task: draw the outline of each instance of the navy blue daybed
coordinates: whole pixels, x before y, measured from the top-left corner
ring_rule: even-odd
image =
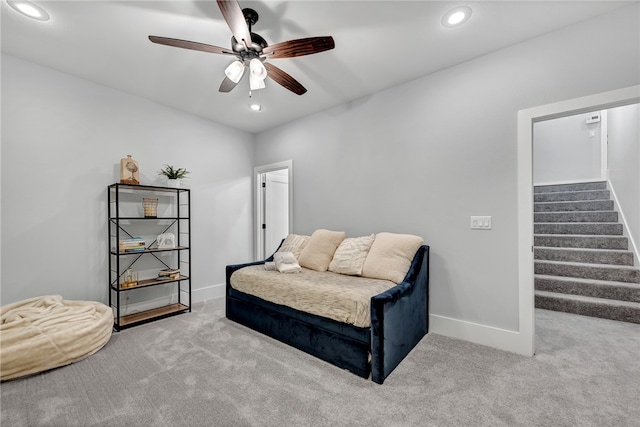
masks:
[[[386,378],[428,331],[429,246],[423,245],[417,251],[403,282],[371,299],[371,327],[358,327],[272,303],[232,288],[230,283],[231,275],[238,269],[271,261],[273,257],[263,261],[226,266],[226,314],[227,318],[251,328],[365,378],[371,377],[374,382],[382,384]]]

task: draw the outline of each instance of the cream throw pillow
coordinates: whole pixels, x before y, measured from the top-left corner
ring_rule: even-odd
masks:
[[[365,261],[363,269],[362,276],[372,278],[389,280],[398,284],[402,282],[409,269],[416,252],[423,243],[423,238],[414,235],[398,234],[383,232],[377,234]]]
[[[337,248],[346,236],[346,232],[340,232],[323,229],[318,229],[312,234],[307,245],[303,248],[299,258],[299,264],[303,267],[317,271],[326,271],[330,263]]]
[[[354,238],[348,238],[344,239],[337,249],[327,270],[337,273],[348,275],[361,275],[366,257],[375,238],[375,234],[371,234],[370,236],[366,236]]]
[[[277,252],[292,252],[296,259],[299,259],[301,253],[303,249],[307,244],[310,238],[310,236],[305,235],[289,234],[285,239],[281,246]]]

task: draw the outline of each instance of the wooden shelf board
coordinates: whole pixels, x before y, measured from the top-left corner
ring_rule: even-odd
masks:
[[[171,192],[175,193],[180,192],[189,192],[191,189],[181,187],[175,188],[176,187],[156,186],[135,184],[119,183],[115,183],[108,186],[110,188],[115,190],[120,189],[140,190],[154,192],[152,191],[163,192]]]
[[[181,312],[189,309],[189,307],[183,304],[178,303],[169,305],[125,316],[120,318],[120,328],[136,323],[143,322],[147,320],[153,319]]]
[[[114,286],[111,287],[115,290],[125,291],[151,286],[153,286],[161,284],[177,282],[181,280],[186,280],[190,277],[181,275],[178,279],[157,279],[155,278],[139,280],[137,285],[132,287],[120,287],[119,289]]]
[[[112,249],[111,254],[114,255],[138,255],[146,253],[165,252],[184,250],[190,249],[188,246],[177,246],[174,248],[147,248],[143,251],[120,252],[114,252]]]

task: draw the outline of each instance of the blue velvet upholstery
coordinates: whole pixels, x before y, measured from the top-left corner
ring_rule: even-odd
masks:
[[[370,377],[380,385],[428,331],[428,286],[429,246],[420,247],[403,282],[387,291],[373,297],[371,301],[371,328],[360,328],[272,303],[238,291],[230,287],[230,278],[233,272],[245,266],[262,264],[266,261],[226,266],[226,312],[227,318],[263,333],[365,378]]]
[[[417,284],[428,284],[428,262],[429,250],[428,246],[422,246],[416,254],[409,271],[403,282],[395,287],[373,297],[371,301],[371,323],[372,345],[371,349],[372,381],[382,384],[385,379],[414,347],[428,331],[428,286],[422,286]]]

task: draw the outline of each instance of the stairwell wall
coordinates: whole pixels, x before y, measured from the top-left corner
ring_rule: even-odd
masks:
[[[588,125],[585,120],[593,113],[583,113],[560,118],[538,122],[534,124],[533,165],[533,179],[534,185],[540,185],[586,181],[605,180],[601,173],[601,151],[600,122]]]
[[[610,183],[615,195],[619,210],[624,217],[624,221],[636,256],[636,265],[638,265],[640,238],[640,108],[639,104],[608,109],[608,123],[609,177]]]
[[[431,246],[430,331],[520,353],[519,318],[517,156],[517,111],[532,107],[640,83],[640,31],[638,5],[633,5],[493,53],[256,135],[256,163],[266,164],[292,158],[294,163],[294,232],[309,234],[319,227],[346,231],[350,237],[384,231],[418,234]],[[492,215],[493,229],[488,231],[470,230],[470,215]]]

